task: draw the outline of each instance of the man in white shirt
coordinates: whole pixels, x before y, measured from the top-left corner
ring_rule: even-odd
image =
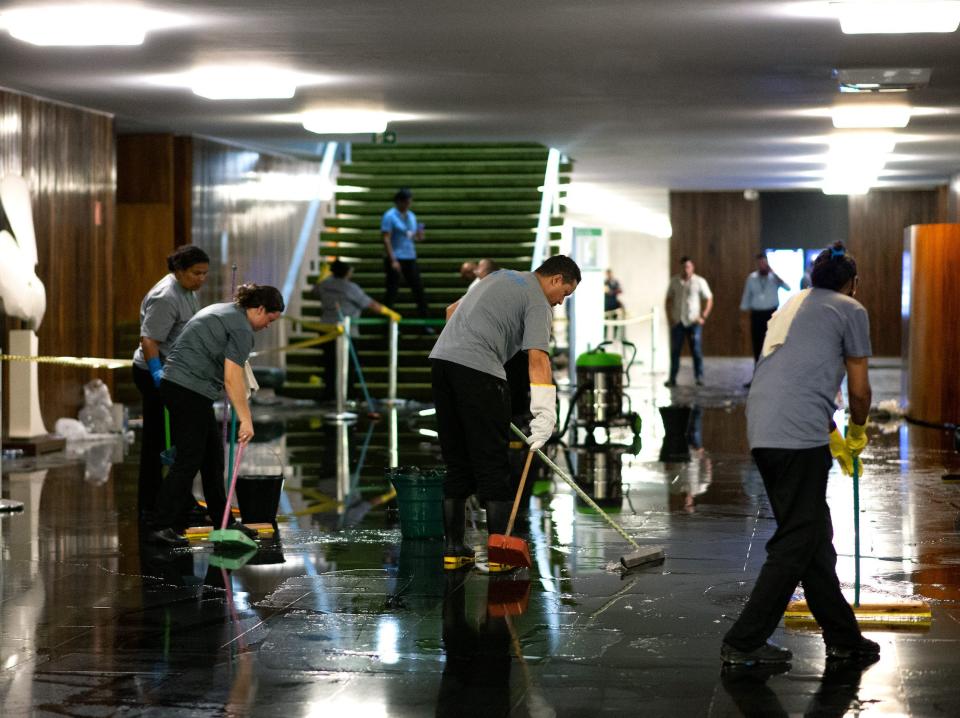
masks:
[[[752,345],[755,365],[759,358],[766,334],[768,321],[779,306],[778,289],[783,288],[789,291],[790,287],[770,268],[765,252],[756,254],[757,270],[751,273],[746,280],[740,307],[741,311],[750,312]]]
[[[670,374],[665,386],[674,387],[679,369],[680,354],[685,338],[689,345],[693,359],[695,380],[698,386],[703,386],[702,326],[713,309],[713,295],[706,280],[694,272],[695,266],[690,257],[683,255],[680,259],[681,273],[671,278],[666,298],[666,311],[670,322],[671,358]]]

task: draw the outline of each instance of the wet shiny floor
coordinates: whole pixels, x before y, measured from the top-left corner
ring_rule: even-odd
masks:
[[[539,470],[532,487],[528,522],[534,568],[500,579],[474,572],[443,575],[437,542],[404,540],[385,467],[439,465],[435,422],[427,406],[412,406],[346,427],[328,423],[317,408],[256,406],[258,440],[246,454],[244,473],[287,476],[280,502],[279,534],[242,567],[218,566],[208,546],[163,551],[140,543],[135,508],[137,445],[71,446],[69,454],[3,463],[2,496],[25,502],[25,512],[0,516],[0,705],[3,715],[313,716],[345,714],[352,716],[597,716],[960,715],[960,486],[942,479],[960,469],[952,435],[879,414],[872,423],[861,488],[861,600],[924,599],[932,606],[930,627],[867,633],[883,647],[880,661],[868,668],[826,665],[818,632],[781,627],[773,638],[796,654],[789,672],[720,671],[719,641],[749,594],[774,523],[746,449],[743,404],[749,363],[715,360],[707,364],[708,386],[664,389],[661,378],[635,373],[630,402],[643,419],[640,452],[631,454],[629,429],[613,429],[609,451],[573,447],[554,456],[643,545],[664,546],[666,562],[624,574],[613,569],[627,546],[562,482]],[[851,482],[836,472],[829,487],[841,579],[852,594],[855,573]],[[676,461],[674,436],[667,437],[657,407],[673,403],[695,407],[686,441],[690,461]],[[871,371],[876,404],[897,394],[900,371],[879,361]],[[478,545],[486,541],[480,514],[467,535]]]

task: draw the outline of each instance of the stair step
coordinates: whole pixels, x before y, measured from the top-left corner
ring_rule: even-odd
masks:
[[[427,240],[417,243],[418,248],[449,243],[460,244],[466,241],[475,242],[480,241],[488,243],[496,243],[501,242],[507,245],[514,242],[535,242],[535,232],[531,229],[484,229],[460,228],[438,230],[430,234]],[[320,233],[320,239],[326,241],[363,242],[382,245],[382,233],[378,230],[359,230],[343,231],[325,230]],[[561,232],[555,228],[551,233],[551,238],[559,240]]]
[[[412,175],[469,175],[480,176],[487,175],[538,174],[542,181],[546,167],[546,160],[503,160],[494,159],[479,161],[472,160],[460,161],[443,161],[421,160],[388,162],[355,161],[342,167],[342,172],[352,175],[407,174]]]
[[[461,201],[469,203],[483,201],[535,202],[538,206],[542,199],[542,193],[535,187],[473,187],[469,188],[439,187],[430,188],[417,186],[414,199],[416,212],[422,202],[431,201]],[[340,186],[335,195],[337,203],[344,200],[383,205],[383,210],[392,206],[396,188],[379,188],[367,190],[357,189],[353,191]]]
[[[510,217],[536,215],[540,212],[540,201],[495,202],[485,201],[473,202],[453,201],[449,202],[435,201],[417,201],[413,208],[419,218],[430,217],[430,226],[435,226],[434,215],[486,217],[491,215]],[[336,206],[339,215],[374,216],[378,218],[393,205],[381,202],[338,199]]]
[[[470,160],[517,160],[546,162],[549,150],[543,146],[519,147],[485,147],[479,146],[442,148],[405,145],[389,146],[364,146],[352,145],[351,156],[354,161],[375,162],[400,162],[418,159],[437,161]]]
[[[491,228],[498,229],[519,229],[536,230],[538,217],[534,215],[440,215],[422,216],[418,214],[417,219],[425,226],[428,233],[451,229]],[[365,229],[379,231],[381,226],[381,217],[371,215],[351,217],[342,216],[343,212],[340,216],[324,218],[324,226],[330,228]],[[553,217],[551,225],[563,225],[563,217]]]
[[[381,188],[391,188],[410,187],[416,197],[424,188],[483,187],[520,187],[524,188],[539,187],[543,182],[544,175],[542,171],[534,174],[422,174],[362,174],[349,172],[346,166],[338,178],[338,184],[358,187]],[[570,178],[560,177],[560,183],[568,183]]]
[[[382,258],[384,250],[382,243],[354,243],[342,240],[333,242],[325,239],[321,244],[318,250],[321,256],[331,255],[364,258]],[[535,243],[531,241],[510,244],[480,243],[470,243],[469,248],[480,256],[495,256],[499,258],[518,257],[531,257]],[[464,244],[431,244],[424,242],[417,245],[418,261],[452,257],[464,261]]]

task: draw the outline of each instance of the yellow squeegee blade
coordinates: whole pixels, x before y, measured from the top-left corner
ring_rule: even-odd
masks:
[[[905,601],[901,602],[877,602],[852,606],[858,625],[893,629],[924,630],[931,625],[932,617],[929,605],[922,601]],[[816,626],[816,622],[808,606],[806,601],[791,601],[784,614],[785,624],[789,627],[797,627]]]

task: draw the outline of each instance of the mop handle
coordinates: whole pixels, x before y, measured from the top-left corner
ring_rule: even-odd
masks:
[[[232,501],[234,496],[236,483],[241,463],[243,453],[246,445],[241,442],[237,448],[236,458],[233,469],[232,477],[228,493],[224,512],[221,523],[221,530],[226,528],[230,514]]]
[[[854,523],[854,541],[855,545],[854,549],[855,567],[855,590],[854,607],[860,606],[860,548],[859,525],[859,473],[860,465],[858,457],[853,457],[853,472],[852,476],[853,490]]]
[[[348,349],[360,382],[361,387],[365,397],[367,404],[371,411],[375,411],[376,407],[369,392],[359,360],[358,356],[354,347],[351,337],[345,333],[344,338],[347,343]],[[344,319],[344,316],[338,303],[337,308],[338,317],[342,323]]]
[[[505,535],[510,536],[512,532],[527,478],[534,454],[535,453],[529,450],[522,473],[521,478],[508,523]]]
[[[224,388],[223,403],[222,436],[222,443],[226,445],[228,434],[228,422],[227,418],[228,414],[229,400],[225,389]],[[232,301],[236,291],[236,284],[237,266],[234,262],[232,265],[231,290],[227,301]],[[232,453],[230,458],[232,459]]]
[[[165,449],[168,450],[171,448],[171,440],[170,419],[169,410],[164,406],[164,417],[165,439]]]
[[[630,544],[638,551],[643,550],[605,511],[564,472],[541,450],[537,448],[536,452],[542,460],[574,490],[587,504],[601,515],[607,522],[613,528]],[[515,434],[527,441],[527,437],[512,423],[510,425]]]

